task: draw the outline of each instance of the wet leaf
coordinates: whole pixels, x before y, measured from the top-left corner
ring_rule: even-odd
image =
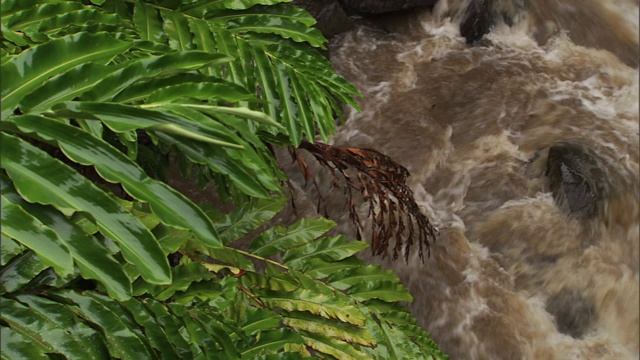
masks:
[[[139,34],[142,39],[157,42],[163,43],[166,36],[162,28],[162,24],[157,11],[154,7],[139,0],[135,4],[134,8],[133,19]]]
[[[34,251],[43,262],[48,265],[53,267],[60,276],[65,277],[73,273],[74,269],[73,264],[73,260],[68,248],[55,231],[45,225],[27,212],[21,207],[11,202],[6,197],[2,196],[1,204],[2,208],[2,233],[14,239]]]
[[[121,309],[116,313],[98,301],[89,296],[79,294],[75,292],[66,290],[58,292],[58,295],[73,302],[77,305],[77,311],[86,319],[96,326],[100,328],[107,340],[107,344],[109,352],[112,357],[125,358],[134,358],[138,359],[147,358],[151,358],[149,351],[137,333],[132,329],[126,325],[125,321],[121,318],[124,314]]]
[[[353,360],[368,358],[364,353],[345,342],[324,335],[306,332],[302,332],[301,334],[306,344],[315,350],[334,357],[338,359]]]
[[[3,82],[1,94],[2,98],[1,107],[3,120],[7,118],[26,95],[40,87],[50,77],[61,74],[74,67],[87,62],[106,63],[114,56],[122,52],[131,46],[130,42],[118,40],[108,34],[102,33],[97,34],[79,33],[50,41],[44,44],[32,47],[26,50],[9,62],[2,64],[1,75]]]
[[[248,349],[242,351],[242,359],[253,359],[258,354],[265,352],[275,352],[283,348],[289,344],[302,344],[303,342],[302,338],[294,332],[285,328],[272,331],[261,332],[257,342]]]
[[[375,346],[377,342],[364,328],[354,326],[336,321],[332,319],[327,319],[315,316],[305,312],[292,312],[283,317],[284,324],[293,328],[303,330],[309,333],[322,334],[326,336],[340,340],[350,344],[359,344],[365,346]]]
[[[191,229],[199,238],[202,242],[210,246],[220,246],[221,242],[209,219],[200,208],[174,189],[163,183],[152,179],[146,175],[140,167],[116,149],[107,143],[97,138],[90,136],[83,136],[83,132],[75,127],[69,126],[46,118],[31,116],[20,116],[12,120],[25,131],[36,132],[43,138],[57,142],[68,157],[72,160],[84,165],[93,165],[99,174],[108,181],[121,183],[127,192],[135,198],[149,203],[152,210],[164,223],[185,229]]]
[[[271,308],[281,308],[288,311],[306,311],[323,317],[329,319],[334,319],[357,326],[363,325],[366,319],[362,314],[355,306],[345,303],[343,299],[322,294],[312,291],[304,289],[298,289],[298,290],[286,292],[278,291],[261,290],[257,292],[262,300]]]
[[[137,266],[142,275],[150,282],[165,283],[171,281],[168,263],[157,241],[148,230],[105,193],[69,167],[52,158],[47,154],[22,140],[2,133],[1,138],[1,154],[2,164],[13,181],[18,192],[24,196],[27,201],[53,205],[61,209],[71,209],[92,214],[104,235],[117,242],[125,257]]]
[[[253,241],[250,246],[250,250],[256,255],[263,256],[268,256],[273,255],[281,251],[289,249],[304,244],[310,239],[314,239],[323,234],[335,226],[335,223],[330,220],[321,218],[316,220],[307,219],[303,219],[297,222],[286,229],[279,227],[275,227],[271,228],[262,234]]]
[[[235,211],[227,215],[222,219],[215,222],[216,227],[224,244],[228,244],[233,241],[239,239],[248,234],[252,231],[257,229],[264,224],[279,212],[283,207],[287,199],[282,197],[268,199],[252,200],[244,204]]]

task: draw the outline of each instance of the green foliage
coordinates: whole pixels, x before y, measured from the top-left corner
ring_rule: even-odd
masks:
[[[32,0],[2,0],[0,163],[2,221],[0,258],[1,354],[6,359],[48,359],[53,353],[68,358],[265,359],[334,358],[445,358],[399,302],[413,299],[393,273],[361,262],[354,256],[367,245],[341,236],[324,237],[334,224],[327,219],[303,220],[287,227],[265,226],[287,203],[280,184],[285,180],[268,145],[298,145],[305,137],[311,141],[318,135],[326,141],[333,132],[341,101],[355,105],[356,88],[332,71],[330,63],[315,50],[326,43],[309,13],[275,0],[36,1]],[[235,200],[236,210],[227,214],[205,209],[162,181],[162,168],[173,161],[203,185],[212,183],[222,198]],[[248,252],[236,244],[250,240]]]

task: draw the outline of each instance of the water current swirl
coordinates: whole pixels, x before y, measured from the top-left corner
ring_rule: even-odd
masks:
[[[372,258],[395,270],[416,298],[411,310],[451,359],[637,359],[639,354],[639,236],[640,194],[639,161],[638,0],[597,1],[580,0],[493,1],[494,11],[504,15],[479,46],[469,46],[459,34],[458,25],[470,1],[441,0],[432,10],[388,22],[389,32],[360,27],[332,41],[331,60],[338,71],[355,84],[363,93],[362,112],[347,111],[347,122],[338,129],[335,145],[374,148],[392,157],[411,171],[410,184],[420,204],[441,231],[430,258],[423,264],[415,257],[407,264]],[[600,190],[598,210],[591,218],[569,216],[553,200],[546,165],[550,147],[567,146],[590,155],[598,171],[591,180]],[[349,232],[346,216],[338,219]]]

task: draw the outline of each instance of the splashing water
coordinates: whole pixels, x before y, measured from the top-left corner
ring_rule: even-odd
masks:
[[[335,145],[374,148],[392,157],[411,171],[410,184],[420,204],[441,231],[430,258],[423,265],[415,256],[408,264],[372,258],[395,270],[416,298],[411,309],[442,349],[456,359],[637,359],[639,354],[639,200],[638,1],[585,1],[579,0],[493,1],[494,10],[511,24],[497,23],[488,36],[490,45],[470,48],[459,35],[458,25],[470,0],[440,1],[434,10],[413,17],[392,34],[361,27],[332,43],[332,60],[337,70],[363,91],[362,112],[347,111],[348,119],[335,136]],[[549,148],[555,145],[569,145],[593,155],[601,176],[594,180],[602,190],[601,210],[590,220],[567,216],[554,202],[545,170]],[[337,219],[348,232],[348,219]]]

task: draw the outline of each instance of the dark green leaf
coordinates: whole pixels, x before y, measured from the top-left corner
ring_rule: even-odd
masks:
[[[281,316],[273,311],[266,309],[254,309],[249,310],[246,321],[242,328],[246,335],[253,335],[260,331],[271,330],[276,329],[280,325],[281,321]]]
[[[197,49],[210,53],[218,52],[214,36],[210,28],[209,23],[203,20],[189,18],[189,28],[193,36],[193,42]],[[211,66],[205,69],[209,75],[215,75],[219,78],[221,78],[221,69],[212,67]]]
[[[368,358],[365,354],[351,345],[337,339],[320,334],[305,332],[300,333],[303,338],[306,345],[319,352],[333,356],[337,359],[354,360],[364,359]],[[392,357],[388,359],[397,359]],[[409,360],[414,358],[405,358]],[[396,358],[400,360],[404,358]]]
[[[89,62],[106,63],[114,56],[124,51],[131,46],[131,43],[115,39],[111,35],[104,33],[95,34],[79,33],[50,41],[44,44],[32,47],[7,63],[2,64],[1,73],[3,83],[1,92],[2,100],[1,106],[3,119],[8,117],[26,95],[38,88],[50,77],[61,74],[81,64]]]
[[[382,351],[387,350],[381,354],[389,358],[424,358],[425,354],[403,333],[399,329],[389,326],[384,320],[377,322],[371,322],[368,328],[375,337],[381,340],[380,342],[381,348],[375,350]]]
[[[53,205],[61,209],[71,209],[92,214],[104,235],[117,242],[127,260],[137,265],[138,269],[146,280],[155,283],[166,283],[170,281],[169,265],[157,241],[150,232],[105,193],[69,167],[52,158],[47,154],[24,141],[2,133],[0,143],[2,164],[13,181],[18,192],[24,196],[27,201]]]
[[[126,299],[131,292],[131,286],[125,274],[120,268],[120,264],[116,262],[98,241],[92,236],[84,232],[82,228],[51,207],[26,202],[17,194],[7,178],[0,175],[0,182],[2,186],[2,194],[14,202],[18,202],[25,210],[34,216],[45,225],[53,229],[68,246],[76,264],[85,278],[98,280],[103,284],[112,296],[118,299]],[[14,242],[9,238],[0,242],[3,248]]]
[[[313,143],[315,136],[315,122],[310,108],[307,99],[310,96],[304,90],[295,72],[291,69],[287,67],[287,73],[291,86],[293,96],[296,100],[297,106],[297,113],[296,122],[300,122],[308,140]],[[293,145],[297,145],[295,141]]]
[[[14,292],[30,282],[39,274],[43,271],[48,268],[33,252],[29,251],[15,257],[5,266],[4,265],[0,271],[0,293]]]
[[[257,97],[264,99],[265,112],[270,115],[271,118],[278,119],[278,114],[277,110],[280,105],[280,101],[276,86],[276,81],[273,73],[271,70],[271,64],[263,49],[256,47],[252,47],[252,53],[256,66],[256,73],[255,77],[257,82],[260,87],[258,92],[259,96]]]
[[[305,51],[281,44],[268,46],[266,52],[289,66],[293,69],[306,76],[311,83],[319,83],[326,87],[332,93],[339,97],[340,100],[350,105],[359,111],[359,106],[352,96],[360,96],[358,90],[344,78],[332,71],[332,68],[318,59],[319,54],[315,54],[311,52]]]
[[[250,250],[256,255],[263,256],[269,256],[274,255],[280,251],[287,250],[306,243],[312,239],[314,239],[323,234],[335,226],[333,221],[322,218],[313,220],[309,219],[303,219],[297,222],[286,229],[279,227],[274,227],[267,230],[253,241],[250,246]]]
[[[169,298],[179,291],[186,291],[192,283],[215,278],[215,275],[209,271],[197,262],[190,262],[192,263],[180,264],[172,269],[173,275],[173,283],[168,286],[155,286],[149,290],[155,300],[163,301]]]
[[[163,27],[165,32],[169,39],[169,45],[173,48],[181,51],[185,51],[193,49],[192,39],[193,35],[190,31],[187,19],[180,11],[161,11],[163,22]]]
[[[338,271],[330,275],[326,280],[331,286],[341,290],[345,290],[351,286],[361,283],[365,283],[385,281],[398,283],[399,281],[398,277],[390,270],[384,270],[378,265],[366,265],[355,268],[351,268]]]
[[[186,52],[173,52],[165,55],[157,56],[149,56],[142,59],[129,62],[124,67],[113,73],[105,77],[94,86],[92,90],[82,95],[82,99],[88,101],[109,101],[120,92],[141,79],[150,79],[161,74],[179,71],[183,72],[200,68],[206,65],[225,63],[234,59],[226,55],[215,53],[209,53],[201,51],[188,51]]]
[[[24,34],[15,32],[7,28],[3,23],[1,26],[2,36],[7,40],[17,46],[24,46],[28,44],[28,40],[25,38]],[[6,62],[12,60],[8,56],[2,60],[2,65]],[[16,53],[18,50],[16,47]],[[11,50],[10,53],[14,53]]]
[[[309,356],[304,356],[299,352],[292,352],[296,349],[291,349],[290,351],[261,355],[254,358],[254,360],[298,360],[309,359]],[[288,346],[289,348],[293,348],[293,346]],[[300,347],[304,347],[301,344]],[[307,354],[309,352],[304,352]]]
[[[243,9],[247,9],[255,5],[271,5],[278,4],[284,2],[288,2],[291,0],[222,0],[224,8],[231,9],[237,9],[241,10]],[[217,2],[216,0],[211,2]]]
[[[193,235],[190,231],[186,231],[182,229],[178,229],[168,226],[160,224],[159,226],[155,227],[152,231],[154,235],[158,240],[163,250],[163,252],[168,254],[176,252],[181,247],[182,247],[187,240],[193,237]]]
[[[18,359],[41,360],[47,360],[51,359],[46,355],[48,349],[41,344],[36,342],[17,331],[8,327],[2,326],[0,328],[0,353],[3,359]]]
[[[317,279],[322,279],[335,272],[346,269],[360,266],[364,263],[356,257],[350,257],[340,261],[326,261],[319,258],[311,257],[306,261],[302,262],[303,266],[299,269],[307,274],[307,275]],[[299,267],[288,264],[292,268],[297,268]]]
[[[316,258],[331,261],[335,261],[344,259],[357,253],[368,247],[366,243],[358,241],[347,241],[343,235],[325,238],[304,245],[286,252],[283,257],[283,261],[290,266],[299,267],[311,259]]]
[[[121,17],[113,14],[108,14],[103,11],[96,8],[86,9],[58,14],[58,15],[42,21],[38,24],[38,32],[54,34],[59,31],[63,30],[69,30],[68,27],[73,26],[77,26],[84,27],[89,24],[112,25],[116,25],[119,27],[124,27],[130,24],[125,23]]]
[[[264,352],[276,352],[279,350],[283,349],[290,344],[303,344],[303,339],[298,334],[288,329],[284,328],[279,330],[261,332],[257,342],[249,347],[250,348],[242,350],[242,359],[253,359],[255,356]]]
[[[147,97],[152,93],[158,90],[166,87],[183,85],[183,84],[206,83],[222,83],[236,85],[230,82],[226,82],[214,76],[211,76],[200,73],[178,73],[176,74],[169,74],[166,76],[156,77],[149,79],[141,80],[129,86],[117,95],[113,100],[114,102],[123,103],[127,103],[144,100]]]
[[[7,27],[16,30],[25,30],[31,27],[36,28],[43,22],[47,21],[49,18],[83,9],[84,5],[78,2],[65,1],[54,3],[44,3],[35,4],[29,7],[25,8],[21,11],[16,13],[9,17],[9,21],[6,23]],[[4,12],[4,5],[3,8],[3,17],[9,14]]]
[[[173,303],[168,305],[172,312],[181,319],[188,334],[191,342],[199,346],[202,350],[205,357],[210,358],[225,358],[223,354],[227,354],[226,358],[237,358],[237,351],[234,346],[233,343],[225,329],[220,327],[220,324],[213,323],[205,324],[197,320],[200,315],[198,311],[191,311],[184,306]]]
[[[161,43],[165,43],[165,34],[162,28],[162,24],[157,11],[154,7],[139,0],[137,0],[134,7],[133,20],[140,36],[142,39]]]
[[[302,80],[304,81],[299,81],[299,85],[302,87],[303,91],[306,95],[304,99],[309,101],[310,108],[313,112],[313,118],[323,141],[328,143],[329,139],[329,135],[335,134],[335,121],[330,104],[329,103],[326,98],[326,94],[324,94],[318,89],[317,84]]]
[[[275,21],[271,16],[262,16],[245,17],[236,19],[227,23],[227,28],[234,33],[243,32],[253,32],[260,33],[277,34],[284,38],[299,42],[306,42],[315,47],[325,49],[324,44],[327,40],[318,29],[313,28],[296,21],[285,18],[281,18]]]
[[[343,323],[331,319],[327,319],[309,314],[305,312],[292,312],[283,316],[283,320],[286,325],[293,328],[303,330],[309,333],[321,334],[333,338],[352,344],[358,344],[371,347],[376,345],[376,339],[369,334],[366,329]]]
[[[221,242],[209,219],[200,208],[174,189],[163,183],[149,178],[140,167],[106,142],[91,136],[83,136],[83,132],[75,127],[66,125],[46,118],[31,116],[14,117],[14,122],[21,128],[29,132],[36,132],[43,138],[58,142],[61,148],[70,159],[84,165],[93,165],[101,176],[111,182],[121,183],[127,192],[135,198],[149,203],[154,213],[166,224],[191,230],[206,244],[210,246],[220,246]]]
[[[27,10],[36,6],[43,2],[40,0],[5,0],[0,3],[0,7],[2,19],[3,23],[11,18],[9,17],[20,11]],[[60,1],[55,0],[48,2],[55,3]]]
[[[148,308],[155,318],[156,321],[165,332],[172,346],[175,347],[180,359],[188,359],[195,358],[195,355],[190,344],[184,336],[187,336],[184,331],[182,322],[178,317],[171,313],[160,303],[154,300],[148,299],[141,301]]]
[[[236,37],[230,32],[225,29],[219,28],[214,28],[213,31],[215,36],[216,44],[219,52],[226,54],[235,58],[238,58],[240,54],[239,51]],[[246,77],[242,65],[235,61],[228,64],[225,68],[228,74],[227,79],[246,88]]]
[[[233,143],[226,142],[226,134],[220,135],[219,129],[211,125],[196,123],[176,116],[164,111],[149,110],[134,106],[130,106],[113,103],[87,102],[66,102],[55,109],[60,112],[78,118],[91,120],[98,118],[113,130],[117,132],[123,132],[141,129],[159,131],[190,138],[197,141],[211,143],[217,145],[238,148],[243,147]],[[219,140],[222,136],[225,140]]]
[[[25,251],[25,248],[11,238],[0,234],[0,266],[4,266],[13,258],[24,251]]]
[[[171,102],[177,99],[186,98],[193,98],[201,100],[222,100],[232,102],[243,100],[253,99],[253,95],[241,87],[235,84],[227,82],[213,82],[201,83],[187,83],[160,88],[150,94],[147,103],[151,104],[156,103],[164,103]]]
[[[187,143],[166,134],[157,133],[164,142],[174,145],[189,158],[193,162],[206,165],[216,172],[229,176],[230,180],[241,190],[245,193],[250,196],[261,198],[268,198],[270,195],[265,185],[250,171],[246,167],[247,164],[240,164],[240,163],[218,149],[208,144],[203,144],[192,142]]]
[[[317,21],[304,9],[286,4],[280,4],[272,6],[252,6],[257,4],[266,5],[288,2],[290,0],[281,0],[277,1],[261,0],[257,1],[253,0],[242,0],[244,1],[233,1],[237,4],[242,2],[247,6],[243,7],[229,7],[230,1],[227,1],[227,8],[232,10],[212,10],[207,13],[207,19],[218,22],[225,23],[233,20],[239,18],[258,16],[268,16],[277,22],[277,19],[287,19],[291,21],[296,21],[308,26],[313,26]]]
[[[32,342],[37,343],[46,348],[48,353],[59,353],[64,355],[68,358],[84,358],[88,357],[90,353],[68,332],[57,323],[52,322],[41,314],[18,302],[12,299],[2,298],[2,310],[1,319],[11,327],[29,338]]]
[[[96,326],[100,328],[107,340],[108,348],[111,356],[119,358],[144,359],[151,358],[151,355],[143,342],[133,330],[126,325],[122,318],[124,314],[122,307],[118,313],[114,312],[106,306],[89,296],[79,294],[72,291],[64,290],[57,293],[60,296],[73,302],[78,306],[77,311],[85,318]]]
[[[84,278],[97,280],[105,287],[111,296],[117,299],[122,300],[129,298],[131,291],[131,285],[126,275],[122,270],[119,263],[107,252],[97,239],[92,236],[85,234],[79,226],[68,220],[65,216],[51,208],[38,205],[25,205],[26,209],[30,212],[45,224],[55,230],[62,238],[69,248],[76,264]]]
[[[225,247],[223,248],[210,249],[208,253],[213,259],[217,260],[223,264],[227,264],[244,270],[254,271],[254,266],[252,261],[232,248]]]
[[[276,197],[268,199],[252,200],[244,204],[239,208],[214,224],[224,244],[228,244],[233,241],[237,240],[257,229],[277,214],[288,200],[284,197]]]
[[[289,82],[289,78],[284,65],[280,64],[272,67],[280,97],[281,115],[281,119],[286,122],[286,126],[288,134],[293,146],[298,147],[302,138],[302,130],[300,122],[298,118],[298,110],[296,104],[293,102],[291,88]]]
[[[118,70],[120,66],[109,66],[93,63],[86,63],[70,70],[63,74],[49,80],[24,98],[20,104],[23,113],[38,113],[49,109],[54,105],[61,102],[70,100],[91,89],[98,82],[110,74]]]
[[[48,340],[58,349],[65,349],[59,353],[68,353],[67,348],[77,354],[82,358],[106,358],[108,354],[107,348],[103,345],[104,339],[100,333],[83,323],[67,306],[42,297],[31,295],[21,295],[17,297],[20,302],[28,306],[30,315],[25,318],[27,319],[31,316],[38,316],[39,320],[35,323],[28,324],[28,326],[39,332],[46,332]],[[42,326],[35,326],[35,324],[42,324]],[[45,327],[50,329],[45,331]]]
[[[1,229],[3,234],[12,238],[34,251],[43,262],[48,265],[53,267],[60,276],[65,277],[73,273],[74,269],[72,258],[68,248],[55,231],[45,225],[18,205],[11,202],[3,196],[0,202],[2,209],[2,217],[1,215],[2,227]]]
[[[144,328],[145,334],[151,346],[158,350],[164,360],[165,359],[170,360],[179,358],[177,351],[166,335],[165,330],[159,323],[157,323],[152,314],[137,299],[130,299],[123,303],[122,303],[132,315],[137,323]]]
[[[271,308],[281,308],[288,311],[306,311],[323,317],[329,319],[336,319],[357,326],[361,326],[365,323],[365,318],[361,312],[353,305],[344,302],[344,298],[322,294],[305,289],[298,289],[298,290],[286,292],[282,291],[275,291],[261,290],[257,292],[260,296],[260,299]]]
[[[347,291],[348,294],[355,299],[362,301],[373,299],[379,299],[390,302],[397,301],[403,301],[410,302],[414,299],[404,286],[395,281],[380,281],[378,282],[360,282],[350,287]]]

